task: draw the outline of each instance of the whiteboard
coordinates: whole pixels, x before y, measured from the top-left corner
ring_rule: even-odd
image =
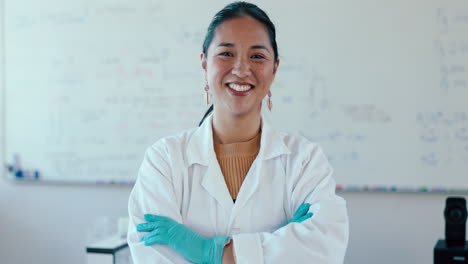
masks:
[[[468,2],[460,0],[448,1],[437,0],[391,1],[358,0],[354,1],[322,0],[302,1],[254,1],[270,15],[277,28],[277,38],[281,62],[272,90],[274,107],[272,113],[265,112],[264,116],[275,128],[303,136],[321,145],[335,170],[338,189],[350,190],[435,191],[468,189]],[[13,179],[53,182],[130,184],[134,183],[145,149],[158,139],[196,126],[207,107],[204,103],[204,81],[199,56],[206,29],[213,15],[230,1],[201,0],[197,1],[107,0],[45,1],[5,0],[4,16],[5,88],[5,163],[21,168],[24,173],[21,178],[12,171],[6,174]]]

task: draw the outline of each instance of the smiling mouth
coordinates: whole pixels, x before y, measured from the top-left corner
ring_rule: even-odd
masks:
[[[239,92],[245,92],[250,90],[254,88],[254,86],[249,84],[240,84],[228,83],[227,86],[233,90]]]

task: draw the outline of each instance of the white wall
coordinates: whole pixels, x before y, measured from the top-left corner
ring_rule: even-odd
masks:
[[[85,262],[85,248],[87,233],[97,219],[108,216],[114,219],[126,213],[126,203],[131,188],[122,187],[19,184],[8,181],[2,176],[0,182],[0,264],[42,263],[46,264],[63,263],[76,264]],[[438,238],[443,237],[444,223],[442,214],[446,195],[438,194],[396,194],[374,193],[343,193],[344,198],[348,201],[351,236],[346,260],[347,264],[377,263],[382,264],[405,264],[432,263],[433,246]],[[0,64],[0,80],[3,80],[3,64]],[[0,110],[0,124],[3,124],[3,112]],[[0,82],[0,91],[3,91],[3,82]],[[3,98],[0,98],[2,103],[0,109],[3,109]],[[0,152],[0,159],[4,160],[3,154]],[[3,126],[0,136],[3,139]]]

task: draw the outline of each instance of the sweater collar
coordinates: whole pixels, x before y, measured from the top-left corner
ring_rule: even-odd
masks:
[[[214,151],[212,121],[212,115],[210,115],[203,123],[200,127],[196,128],[189,140],[187,147],[187,160],[189,165],[197,163],[206,166],[212,161],[216,161],[216,155]],[[260,149],[257,158],[264,160],[271,159],[284,154],[290,154],[291,152],[285,144],[283,137],[280,133],[272,129],[267,122],[266,123],[262,117],[261,124],[261,131]]]

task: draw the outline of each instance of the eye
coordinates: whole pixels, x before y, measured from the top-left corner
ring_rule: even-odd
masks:
[[[256,59],[264,59],[265,57],[263,55],[259,54],[254,54],[256,55],[252,55],[251,58]]]
[[[226,51],[225,52],[221,52],[219,55],[223,56],[227,56],[231,57],[234,55],[230,52]]]

